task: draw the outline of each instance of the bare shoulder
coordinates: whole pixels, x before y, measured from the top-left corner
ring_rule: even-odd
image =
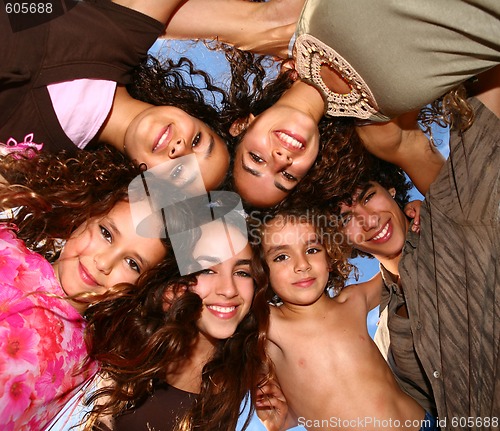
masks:
[[[286,324],[286,320],[279,306],[270,306],[270,318],[269,325],[267,333],[267,337],[270,341],[274,342],[276,335],[282,331]]]
[[[335,299],[339,302],[343,302],[350,298],[351,301],[356,300],[363,301],[367,304],[369,311],[379,305],[383,286],[383,280],[381,274],[379,272],[369,280],[347,286],[343,289],[341,291]]]
[[[364,294],[362,286],[357,284],[353,284],[345,287],[332,299],[338,303],[344,303],[350,300],[355,300],[361,298]]]

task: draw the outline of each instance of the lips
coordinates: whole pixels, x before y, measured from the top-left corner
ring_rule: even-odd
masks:
[[[392,225],[389,220],[376,235],[371,238],[370,241],[376,243],[382,243],[386,241],[391,237],[392,233],[393,230]]]
[[[207,305],[206,307],[212,314],[221,319],[230,319],[236,315],[238,307],[233,305]]]
[[[296,282],[292,283],[293,285],[298,287],[305,288],[309,287],[315,282],[315,278],[311,277],[303,279],[302,279]]]
[[[162,149],[167,147],[171,139],[172,135],[172,127],[173,126],[169,125],[163,129],[162,130],[155,141],[152,150],[153,153],[162,150]]]
[[[99,285],[95,279],[81,263],[79,263],[78,269],[80,277],[84,283],[92,287],[98,286]]]
[[[274,132],[275,135],[279,140],[282,146],[288,150],[292,152],[301,151],[305,150],[306,143],[305,139],[301,136],[287,131],[280,130]]]

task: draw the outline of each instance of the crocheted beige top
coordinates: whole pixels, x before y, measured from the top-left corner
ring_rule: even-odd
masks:
[[[420,109],[471,77],[500,63],[500,0],[469,0],[465,2],[457,0],[407,0],[401,1],[379,0],[306,0],[297,25],[293,50],[297,70],[302,79],[319,89],[325,101],[325,114],[332,116],[349,116],[372,121],[386,121],[403,113]],[[352,88],[348,94],[336,94],[326,86],[319,74],[322,64],[327,64],[337,71]]]
[[[367,85],[361,77],[347,61],[334,50],[311,35],[303,34],[296,39],[293,52],[295,60],[295,67],[302,79],[318,88],[325,100],[325,114],[332,116],[348,116],[367,119],[377,115],[378,107],[374,97]],[[326,86],[319,74],[323,63],[333,67],[351,87],[350,93],[344,94],[335,93]]]

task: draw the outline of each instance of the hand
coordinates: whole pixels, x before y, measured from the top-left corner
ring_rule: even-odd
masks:
[[[413,232],[420,233],[420,209],[423,202],[419,200],[415,200],[406,204],[404,208],[404,212],[406,216],[413,220],[413,224],[411,229]]]
[[[288,409],[288,405],[279,385],[276,381],[272,380],[258,390],[259,394],[255,402],[256,411],[259,418],[268,431],[279,431],[287,429],[285,425],[287,421]]]

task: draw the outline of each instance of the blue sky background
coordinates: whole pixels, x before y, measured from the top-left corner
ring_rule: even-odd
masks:
[[[197,43],[192,41],[175,41],[159,40],[150,48],[150,53],[159,58],[176,58],[181,56],[185,56],[189,58],[201,69],[209,73],[213,78],[216,84],[222,87],[228,85],[230,79],[229,68],[223,53],[215,51],[209,50],[201,42]],[[359,281],[364,281],[374,276],[380,270],[377,259],[357,258],[351,262],[358,268],[359,276]],[[436,127],[433,130],[434,140],[445,157],[448,157],[448,130]],[[369,313],[367,320],[368,330],[372,338],[375,332],[378,319],[378,307]],[[247,431],[265,431],[265,428],[256,417],[255,417]],[[414,188],[410,193],[412,199],[423,199],[422,195]],[[305,431],[304,427],[294,427],[293,431]]]

